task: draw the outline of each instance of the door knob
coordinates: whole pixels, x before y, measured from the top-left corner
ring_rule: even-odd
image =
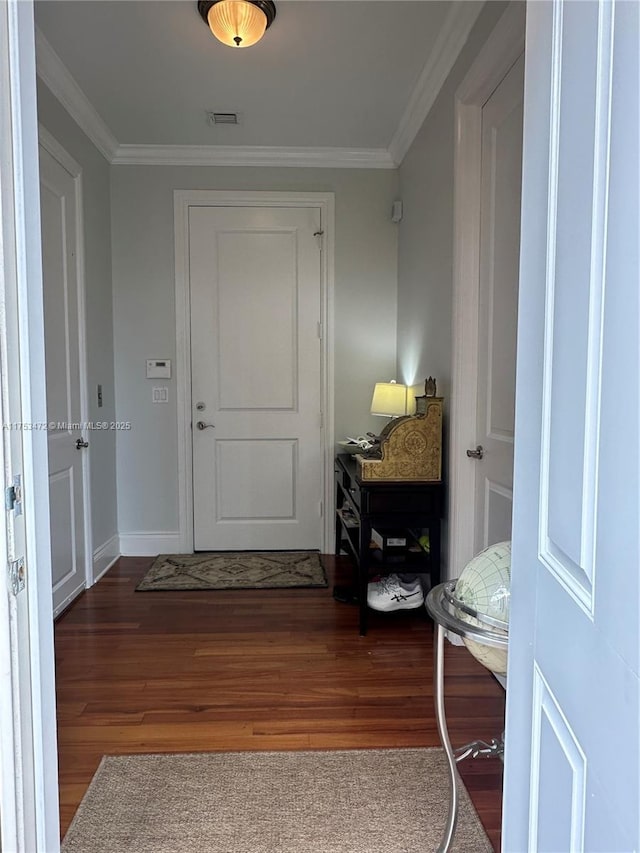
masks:
[[[213,424],[206,423],[202,421],[198,421],[196,424],[197,429],[202,431],[208,428],[215,428],[215,425]]]
[[[479,460],[483,458],[484,454],[484,450],[481,444],[476,446],[475,450],[471,449],[467,449],[466,452],[467,457]]]
[[[75,445],[76,449],[80,449],[87,448],[89,445],[88,441],[84,441],[82,438],[78,438],[76,441]]]

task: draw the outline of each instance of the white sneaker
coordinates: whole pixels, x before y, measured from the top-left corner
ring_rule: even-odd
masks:
[[[413,609],[421,607],[424,602],[424,596],[419,579],[403,585],[396,574],[392,574],[376,582],[368,583],[367,600],[368,606],[377,611],[387,612],[405,609]]]

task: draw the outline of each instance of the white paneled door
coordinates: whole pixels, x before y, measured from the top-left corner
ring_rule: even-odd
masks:
[[[82,421],[81,362],[81,333],[83,318],[78,261],[78,215],[77,176],[73,175],[45,149],[40,147],[41,210],[46,367],[52,572],[54,615],[59,612],[83,590],[86,579],[86,562],[84,484],[85,470],[82,456],[87,452]]]
[[[522,230],[518,349],[512,586],[507,708],[503,850],[508,851],[605,851],[619,853],[640,850],[640,439],[639,100],[639,4],[627,2],[560,2],[527,4]]]
[[[475,459],[476,475],[474,554],[491,544],[511,538],[517,313],[520,221],[524,60],[521,56],[482,108],[480,275],[479,287],[477,445],[481,446],[480,457]]]
[[[321,441],[321,282],[320,209],[313,208],[224,207],[191,207],[189,214],[189,244],[191,320],[194,526],[195,550],[266,549],[314,549],[320,547],[322,462]]]

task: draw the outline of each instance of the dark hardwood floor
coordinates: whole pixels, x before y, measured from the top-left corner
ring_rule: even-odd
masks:
[[[329,589],[134,593],[135,587],[152,561],[147,558],[122,558],[93,589],[83,594],[55,624],[61,817],[63,835],[103,755],[157,752],[324,749],[439,746],[432,690],[433,628],[424,610],[371,615],[368,637],[357,635],[357,607],[332,600],[332,581],[348,582],[351,578],[348,560],[326,557]],[[503,730],[504,691],[464,648],[447,646],[446,689],[449,728],[454,747],[477,738],[489,739]],[[499,850],[502,766],[498,759],[481,759],[461,763],[461,773],[494,847]]]

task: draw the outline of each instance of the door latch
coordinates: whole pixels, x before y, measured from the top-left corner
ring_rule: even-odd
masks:
[[[75,445],[76,449],[80,449],[87,448],[89,445],[88,441],[83,440],[82,438],[78,438],[76,441]]]
[[[17,498],[15,488],[14,486],[8,486],[5,490],[5,508],[8,513],[13,510],[16,503]]]
[[[467,449],[466,452],[467,457],[480,460],[484,457],[484,449],[481,444],[476,446],[475,450],[471,449]]]
[[[16,517],[22,514],[22,494],[21,475],[18,474],[14,476],[12,485],[5,488],[5,508],[7,512],[14,511]]]

